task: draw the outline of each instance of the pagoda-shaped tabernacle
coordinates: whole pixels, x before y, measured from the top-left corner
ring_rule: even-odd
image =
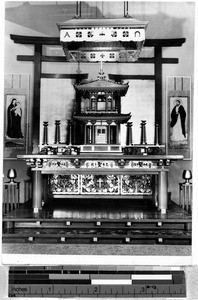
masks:
[[[81,152],[109,152],[107,151],[116,152],[121,152],[120,139],[120,124],[127,123],[131,116],[131,113],[125,114],[121,114],[121,97],[125,95],[128,89],[128,83],[118,83],[110,81],[105,78],[103,70],[101,69],[96,80],[90,81],[85,83],[75,84],[76,94],[76,111],[73,117],[75,132],[77,143],[81,145]]]

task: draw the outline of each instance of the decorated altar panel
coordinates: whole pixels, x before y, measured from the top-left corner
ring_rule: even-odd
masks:
[[[42,145],[43,131],[43,122],[48,122],[48,140],[49,144],[53,144],[54,142],[55,124],[55,120],[60,120],[60,140],[64,143],[66,139],[67,129],[67,120],[71,118],[75,96],[75,92],[73,86],[73,80],[69,79],[41,79],[41,94],[40,117],[40,139],[39,141]]]
[[[71,195],[69,194],[78,195],[119,195],[148,196],[152,196],[152,186],[154,178],[151,174],[141,175],[120,175],[112,174],[104,175],[87,174],[80,175],[76,174],[68,175],[60,174],[50,175],[49,185],[50,191],[53,195]]]
[[[127,93],[125,97],[123,97],[122,104],[122,113],[126,113],[131,112],[132,117],[130,118],[133,123],[133,144],[140,144],[140,128],[141,120],[146,120],[146,128],[147,144],[154,144],[154,138],[155,106],[155,93],[154,89],[155,89],[153,80],[128,80],[129,84],[129,88]],[[122,124],[121,127],[121,144],[124,145],[126,141],[126,125]]]

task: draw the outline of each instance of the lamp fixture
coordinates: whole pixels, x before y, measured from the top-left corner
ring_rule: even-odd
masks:
[[[81,6],[77,3],[77,10],[76,17],[65,22],[57,24],[60,32],[60,43],[62,44],[66,57],[66,61],[81,61],[90,62],[105,61],[114,62],[118,61],[122,62],[129,61],[137,61],[145,41],[145,33],[148,23],[147,21],[140,21],[129,16],[128,11],[128,2],[124,1],[124,18],[89,18],[85,19],[81,18]]]
[[[8,183],[14,183],[14,180],[17,176],[16,170],[14,169],[9,169],[7,175],[8,179],[10,179],[10,182]]]
[[[184,170],[182,176],[185,181],[185,183],[189,184],[190,183],[190,179],[192,179],[192,174],[191,170]]]

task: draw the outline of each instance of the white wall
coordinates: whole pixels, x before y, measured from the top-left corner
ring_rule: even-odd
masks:
[[[49,122],[48,125],[48,143],[53,145],[55,136],[55,120],[60,120],[60,139],[61,143],[65,143],[67,135],[67,120],[71,119],[74,97],[75,99],[75,92],[72,83],[72,79],[41,79],[41,95],[40,118],[40,145],[42,144],[43,138],[43,122],[45,121]]]

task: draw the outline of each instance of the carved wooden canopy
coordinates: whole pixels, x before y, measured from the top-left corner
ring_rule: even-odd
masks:
[[[119,92],[120,96],[124,96],[126,94],[129,87],[128,83],[118,83],[104,79],[99,79],[91,81],[85,83],[75,84],[74,86],[77,91],[84,92],[107,92]]]
[[[131,118],[131,113],[127,114],[106,114],[102,113],[104,114],[96,114],[92,115],[82,114],[78,116],[74,116],[73,119],[81,121],[87,123],[89,121],[99,121],[106,120],[108,122],[125,123]]]

